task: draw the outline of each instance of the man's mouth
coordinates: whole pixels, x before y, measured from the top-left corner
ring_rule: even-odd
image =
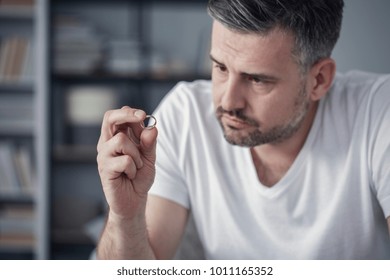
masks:
[[[221,107],[216,108],[216,115],[222,125],[232,129],[238,130],[243,129],[256,127],[255,128],[259,127],[259,124],[254,120],[248,117],[243,114],[243,111],[235,110],[237,111],[229,111],[225,110]]]
[[[220,116],[220,120],[222,124],[231,129],[237,130],[246,129],[250,128],[257,127],[257,123],[244,120],[240,118],[238,118],[229,114],[223,114]]]
[[[241,119],[227,114],[223,114],[221,117],[221,122],[226,126],[232,129],[241,130],[239,129],[244,129],[248,128],[253,127],[253,125]]]

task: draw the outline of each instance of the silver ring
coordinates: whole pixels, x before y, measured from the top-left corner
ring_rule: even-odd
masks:
[[[157,119],[152,115],[146,115],[146,117],[144,121],[140,123],[141,127],[144,128],[151,129],[155,127],[156,127],[157,123]],[[144,125],[146,119],[152,119],[153,121],[153,122],[145,127],[145,123]]]

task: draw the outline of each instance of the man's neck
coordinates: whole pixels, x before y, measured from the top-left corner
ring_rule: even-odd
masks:
[[[273,186],[281,180],[293,163],[301,150],[308,136],[316,114],[318,103],[314,103],[311,107],[304,121],[301,126],[294,135],[280,143],[273,143],[261,145],[251,148],[252,157],[257,173],[259,179],[262,184],[269,187]]]

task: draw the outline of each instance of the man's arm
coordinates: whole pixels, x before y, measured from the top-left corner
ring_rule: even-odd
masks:
[[[104,117],[97,149],[98,151],[97,161],[104,194],[109,206],[107,221],[97,248],[97,259],[144,259],[167,258],[172,257],[183,232],[187,217],[187,210],[182,206],[161,198],[152,197],[148,198],[148,192],[154,181],[155,171],[157,128],[145,128],[139,124],[147,117],[145,112],[125,106],[118,110],[108,111]]]
[[[146,205],[146,216],[144,211],[137,217],[132,220],[124,220],[114,216],[109,213],[106,225],[97,249],[97,258],[110,259],[169,259],[173,258],[183,235],[187,219],[188,213],[187,209],[171,201],[153,195],[149,195]]]
[[[107,218],[105,227],[97,247],[97,259],[155,259],[154,253],[149,244],[144,212],[141,211],[138,216],[129,219],[120,217],[111,211],[109,211]]]
[[[182,206],[172,201],[153,195],[149,195],[147,204],[146,213],[147,228],[149,237],[149,241],[157,259],[172,259],[174,256],[184,233],[188,217],[188,210]]]

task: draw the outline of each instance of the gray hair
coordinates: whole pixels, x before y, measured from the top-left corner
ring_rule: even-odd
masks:
[[[208,11],[211,17],[234,31],[245,33],[257,33],[265,35],[276,28],[279,28],[294,35],[295,39],[295,45],[292,51],[297,62],[305,71],[315,63],[323,58],[330,57],[333,49],[339,37],[342,20],[344,3],[343,0],[209,0],[208,5]]]

